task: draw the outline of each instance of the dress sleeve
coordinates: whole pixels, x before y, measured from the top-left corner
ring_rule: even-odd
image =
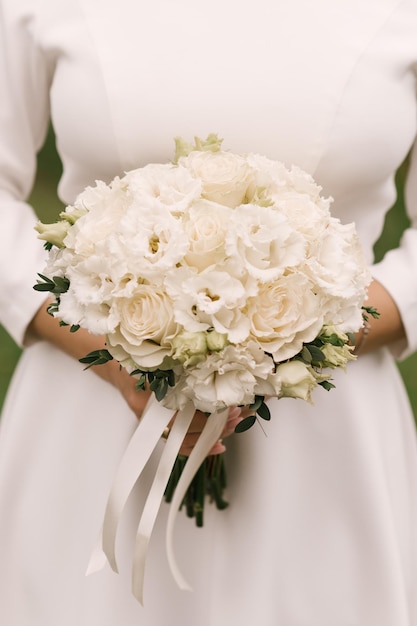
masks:
[[[386,288],[395,301],[400,312],[406,333],[406,339],[392,346],[392,352],[397,359],[404,359],[417,349],[417,143],[416,141],[411,154],[405,189],[405,199],[410,225],[403,234],[399,248],[387,252],[382,261],[372,267],[373,276]]]
[[[0,211],[1,218],[0,239],[0,322],[20,346],[28,324],[43,302],[40,294],[33,290],[37,272],[43,270],[45,255],[42,244],[37,238],[34,228],[37,219],[34,211],[26,202],[34,182],[36,167],[36,154],[45,139],[49,118],[49,73],[44,55],[36,43],[33,8],[38,2],[26,2],[1,0],[0,5]]]

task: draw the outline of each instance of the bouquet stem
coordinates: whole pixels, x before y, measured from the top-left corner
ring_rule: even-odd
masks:
[[[210,501],[215,503],[216,507],[220,510],[225,509],[228,505],[223,496],[223,492],[226,486],[226,475],[223,454],[208,456],[203,462],[195,475],[188,488],[180,507],[180,509],[185,506],[187,516],[191,518],[195,518],[196,527],[202,527],[204,523],[204,506],[207,495]],[[179,455],[176,460],[165,490],[165,499],[168,503],[172,501],[173,495],[176,487],[189,457]]]

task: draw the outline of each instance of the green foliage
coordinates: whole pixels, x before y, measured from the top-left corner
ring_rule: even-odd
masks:
[[[52,279],[42,274],[37,273],[41,280],[38,279],[37,283],[33,287],[35,290],[43,292],[49,292],[55,295],[59,295],[67,292],[69,288],[70,282],[66,277],[56,276],[52,277]]]
[[[92,351],[85,356],[79,359],[79,363],[86,364],[85,370],[91,368],[89,367],[101,365],[106,363],[114,359],[107,349],[102,349],[100,350]]]

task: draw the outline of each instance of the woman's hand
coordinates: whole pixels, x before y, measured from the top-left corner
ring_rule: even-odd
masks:
[[[368,297],[366,303],[378,310],[380,316],[377,320],[370,316],[367,325],[367,331],[364,336],[362,328],[357,334],[355,343],[358,347],[357,353],[361,355],[372,351],[382,346],[391,344],[405,338],[405,333],[400,314],[394,301],[390,295],[380,283],[374,280],[371,284],[368,290]]]
[[[70,333],[69,328],[60,326],[58,320],[47,313],[47,303],[44,303],[37,313],[28,327],[25,339],[26,346],[37,340],[46,340],[70,356],[78,360],[91,352],[105,347],[105,338],[92,335],[85,330],[81,328],[74,333]],[[102,365],[92,367],[91,371],[118,389],[130,408],[140,420],[150,395],[150,391],[137,391],[135,387],[136,381],[116,361],[112,360]]]
[[[197,410],[182,444],[179,454],[186,456],[190,455],[208,419],[205,414]],[[209,454],[212,455],[223,453],[226,449],[222,439],[228,437],[233,433],[236,426],[242,419],[241,413],[241,409],[237,407],[232,407],[229,411],[228,418],[220,440],[214,445]]]

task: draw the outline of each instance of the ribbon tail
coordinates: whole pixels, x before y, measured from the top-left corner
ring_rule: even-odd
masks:
[[[102,569],[104,562],[100,554],[100,550],[104,553],[113,571],[118,572],[115,551],[115,545],[118,526],[125,506],[132,490],[156,446],[164,429],[172,418],[172,411],[165,408],[155,401],[151,399],[128,445],[117,471],[109,496],[104,517],[102,532],[102,544],[101,549],[97,548],[93,551],[87,570],[88,573]]]
[[[145,567],[149,543],[160,506],[162,502],[166,486],[186,433],[189,427],[196,409],[191,401],[177,414],[159,462],[153,482],[148,494],[138,527],[135,544],[132,574],[132,591],[137,600],[143,605],[143,591]]]
[[[191,591],[192,589],[181,573],[176,561],[173,546],[173,536],[176,517],[186,492],[195,474],[215,443],[219,440],[224,429],[228,415],[228,411],[226,410],[219,413],[214,413],[209,416],[206,424],[193,450],[188,459],[176,488],[173,498],[171,502],[168,516],[166,532],[166,548],[168,561],[172,574],[180,589],[184,590]]]

